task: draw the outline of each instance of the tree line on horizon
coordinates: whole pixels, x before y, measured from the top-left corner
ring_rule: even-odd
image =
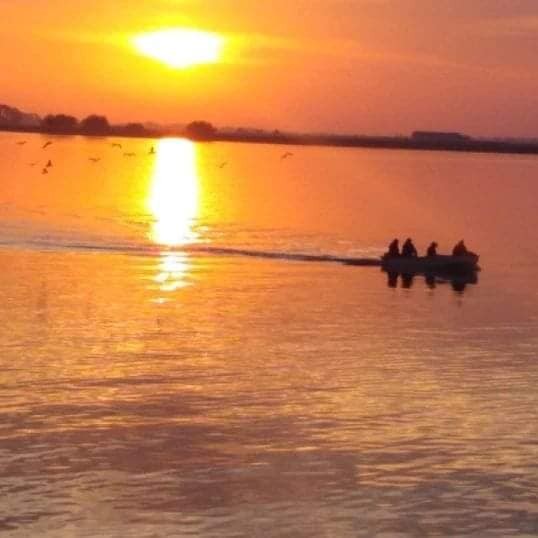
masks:
[[[148,129],[141,123],[128,123],[124,125],[111,125],[105,116],[94,114],[89,115],[80,121],[74,116],[63,114],[49,114],[42,119],[41,126],[43,131],[50,133],[74,134],[77,133],[91,135],[106,135],[110,134],[132,136],[150,136],[157,133]],[[206,121],[193,121],[187,125],[181,134],[193,139],[201,140],[214,138],[218,130],[210,123]]]
[[[110,123],[106,116],[97,114],[91,114],[80,120],[75,116],[63,113],[55,114],[48,114],[42,118],[35,114],[26,113],[16,108],[0,103],[0,128],[11,130],[35,131],[53,134],[78,134],[92,136],[105,136],[109,135],[124,136],[156,136],[167,134],[185,136],[195,140],[213,140],[219,131],[209,122],[201,120],[193,121],[182,128],[177,128],[173,132],[163,129],[147,127],[141,122],[131,122],[124,124],[114,125]]]
[[[121,134],[136,136],[150,135],[150,133],[142,123],[129,123],[125,125],[112,126],[105,115],[92,114],[79,121],[75,116],[64,114],[48,114],[41,120],[41,127],[42,131],[50,133],[69,134],[77,134],[98,135]]]

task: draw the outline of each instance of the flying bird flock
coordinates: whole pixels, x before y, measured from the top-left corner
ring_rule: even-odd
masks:
[[[124,150],[123,144],[119,142],[111,142],[109,147],[122,151],[123,157],[129,158],[134,157],[138,154],[133,151]],[[49,174],[55,166],[55,165],[50,157],[41,168],[41,175]],[[104,157],[100,156],[91,155],[87,157],[91,163],[96,164],[102,161]],[[47,140],[41,144],[41,150],[45,151],[54,144],[54,140]],[[291,152],[287,151],[279,156],[281,161],[291,158],[295,155]],[[152,145],[148,149],[146,154],[152,156],[157,154],[156,148]],[[217,164],[218,169],[222,169],[229,165],[229,161],[223,160]],[[28,144],[31,147],[27,140],[19,140],[14,143],[19,146],[24,146]],[[29,167],[34,167],[39,164],[39,160],[35,160],[28,163]]]
[[[41,175],[49,174],[54,166],[53,160],[49,158],[41,168]],[[46,140],[41,146],[41,150],[46,150],[55,143],[51,140]],[[102,156],[89,156],[88,160],[95,164],[102,160]],[[111,148],[123,149],[123,144],[116,142],[110,144]],[[122,152],[124,157],[132,157],[136,156],[136,153],[131,151]],[[146,154],[151,155],[156,155],[157,153],[154,146],[151,146]],[[15,142],[17,146],[24,146],[29,142],[26,140],[20,140]],[[39,160],[35,161],[32,161],[27,164],[31,167],[35,167],[39,164]]]

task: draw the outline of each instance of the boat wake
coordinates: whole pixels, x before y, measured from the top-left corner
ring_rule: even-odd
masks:
[[[234,256],[300,262],[323,263],[333,263],[357,266],[381,266],[381,258],[345,256],[326,253],[310,253],[243,248],[238,248],[207,245],[186,245],[174,247],[164,247],[156,245],[143,245],[132,243],[103,243],[60,240],[49,237],[19,240],[0,240],[0,247],[9,248],[18,248],[34,250],[55,251],[104,252],[140,256],[160,256],[164,254],[183,254],[227,257]]]
[[[194,246],[182,249],[185,251],[227,256],[238,256],[277,259],[288,261],[315,262],[328,262],[362,266],[381,266],[381,258],[363,258],[325,254],[314,254],[274,251],[268,251],[252,249],[245,249],[210,246]]]

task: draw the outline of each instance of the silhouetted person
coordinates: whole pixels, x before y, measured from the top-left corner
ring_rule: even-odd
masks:
[[[402,247],[402,251],[401,255],[404,257],[416,257],[417,255],[417,251],[415,247],[410,238],[408,238],[404,243]]]
[[[454,246],[452,254],[454,256],[464,256],[468,254],[469,252],[466,247],[463,240],[461,240]]]
[[[386,254],[389,257],[398,257],[400,256],[399,247],[399,243],[398,239],[394,239],[389,245],[388,250]]]
[[[428,248],[427,250],[427,254],[425,254],[429,257],[433,257],[437,256],[437,248],[438,244],[436,242],[432,242]]]

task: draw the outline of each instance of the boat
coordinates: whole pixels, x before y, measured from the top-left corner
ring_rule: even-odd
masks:
[[[453,274],[474,272],[480,270],[478,265],[479,255],[472,253],[458,256],[446,255],[441,255],[418,257],[389,256],[385,255],[381,258],[381,265],[383,270],[390,273],[411,274],[436,274],[440,273],[449,274]]]

